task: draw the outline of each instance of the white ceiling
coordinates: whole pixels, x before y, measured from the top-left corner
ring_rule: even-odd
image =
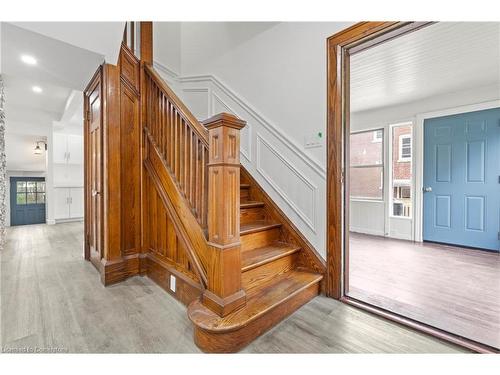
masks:
[[[105,57],[106,61],[111,64],[116,64],[117,62],[125,25],[125,22],[12,22],[11,24],[46,36],[96,53]]]
[[[360,52],[351,56],[350,74],[351,112],[363,111],[381,107],[392,106],[477,87],[498,85],[500,94],[500,23],[462,22],[442,22],[424,28]]]
[[[103,61],[103,56],[33,32],[2,22],[2,71],[5,82],[5,94],[6,98],[5,107],[7,131],[17,131],[19,127],[37,125],[41,127],[51,127],[53,121],[59,121],[63,114],[68,98],[73,90],[83,90],[97,68]],[[34,56],[38,62],[34,67],[26,64],[19,59],[24,54]],[[34,85],[39,86],[44,90],[39,95],[31,90]]]
[[[9,142],[22,142],[26,143],[30,138],[33,142],[31,150],[35,147],[34,141],[51,132],[54,123],[64,119],[67,123],[79,121],[81,125],[81,106],[82,98],[75,99],[75,93],[81,96],[81,92],[90,80],[98,66],[103,62],[104,56],[37,33],[19,27],[2,21],[1,26],[1,65],[5,86],[5,98],[6,130],[7,134],[20,136],[7,138],[7,170],[19,170],[19,166],[23,165],[32,170],[40,170],[34,168],[33,152],[25,154],[17,152],[17,148],[10,146]],[[37,64],[33,66],[27,65],[21,61],[21,55],[30,55],[36,58]],[[36,93],[32,91],[32,86],[38,86],[43,89],[43,93]],[[68,109],[72,109],[72,114],[64,113]]]

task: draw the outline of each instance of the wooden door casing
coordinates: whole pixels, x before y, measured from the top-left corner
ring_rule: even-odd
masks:
[[[102,134],[103,128],[102,124],[103,120],[102,113],[102,91],[103,69],[101,65],[98,69],[84,95],[85,117],[85,165],[86,163],[85,175],[85,258],[92,261],[95,266],[99,267],[102,256],[103,244],[103,212],[101,195],[102,191]]]
[[[348,239],[349,233],[345,231],[344,223],[349,223],[349,196],[343,192],[349,191],[349,168],[345,168],[345,160],[349,160],[347,136],[350,132],[349,117],[349,63],[350,55],[380,43],[429,25],[434,22],[360,22],[327,38],[327,268],[326,295],[334,298],[431,335],[479,352],[491,352],[491,348],[487,348],[480,344],[428,326],[419,322],[409,319],[351,298],[345,295],[345,277],[348,272]]]

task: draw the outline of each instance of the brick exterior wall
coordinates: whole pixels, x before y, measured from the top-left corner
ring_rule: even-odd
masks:
[[[409,125],[407,126],[401,126],[393,128],[393,148],[392,152],[393,156],[393,180],[411,180],[411,162],[409,161],[399,162],[399,143],[401,135],[411,134],[411,126]]]

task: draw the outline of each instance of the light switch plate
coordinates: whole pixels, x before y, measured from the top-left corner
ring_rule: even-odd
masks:
[[[172,275],[170,275],[170,288],[175,294],[176,288],[176,277]]]
[[[323,132],[319,131],[315,133],[305,137],[304,147],[307,149],[308,148],[313,148],[322,147],[324,142],[324,139]]]

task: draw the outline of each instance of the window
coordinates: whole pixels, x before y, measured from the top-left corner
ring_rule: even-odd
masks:
[[[17,181],[16,186],[16,205],[37,204],[45,204],[45,181]]]
[[[401,217],[411,217],[412,205],[412,162],[412,140],[411,136],[412,132],[412,123],[398,125],[392,126],[392,137],[391,184],[392,182],[391,191],[392,191],[391,202],[389,211],[392,216]]]
[[[373,132],[373,142],[379,143],[377,142],[382,142],[383,138],[383,130],[381,129]]]
[[[383,200],[383,176],[384,172],[383,157],[383,129],[374,130],[350,134],[350,197],[356,199],[364,199]],[[374,139],[381,139],[375,143]]]
[[[411,161],[411,135],[408,135],[404,134],[406,135],[401,135],[399,138],[399,161]]]

